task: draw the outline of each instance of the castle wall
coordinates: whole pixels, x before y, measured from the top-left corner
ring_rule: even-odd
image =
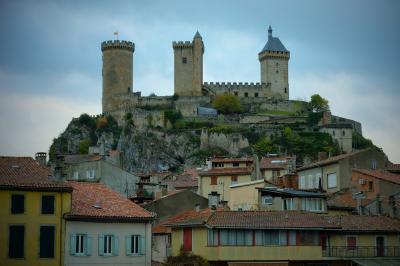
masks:
[[[203,149],[210,147],[218,147],[223,149],[227,151],[232,155],[238,155],[241,149],[249,147],[249,141],[239,133],[226,134],[220,133],[210,133],[207,129],[203,129],[200,138],[201,143],[200,144],[200,148]]]
[[[250,82],[252,83],[244,82],[246,83],[238,82],[240,83],[234,82],[206,82],[203,84],[203,88],[208,91],[213,95],[221,94],[226,93],[232,94],[242,98],[273,98],[274,95],[271,93],[270,86],[265,83],[256,83]]]
[[[105,113],[114,117],[117,121],[120,126],[126,124],[125,117],[127,113],[132,113],[132,119],[134,126],[141,130],[147,127],[164,127],[165,121],[164,111],[158,110],[146,110],[134,108],[125,108],[127,109],[122,109],[115,111]]]
[[[211,101],[210,97],[208,96],[203,96],[199,97],[179,97],[175,102],[175,109],[180,111],[183,116],[186,117],[197,116],[197,107],[202,106],[209,106]]]

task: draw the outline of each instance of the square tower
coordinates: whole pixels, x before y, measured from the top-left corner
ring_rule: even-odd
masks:
[[[290,58],[290,53],[284,46],[278,38],[272,36],[272,29],[270,25],[268,32],[268,41],[261,52],[259,54],[259,58],[261,70],[261,82],[264,83],[270,84],[271,91],[274,97],[288,100],[289,98],[288,68],[288,62]]]
[[[202,96],[203,70],[203,60],[204,46],[201,35],[197,31],[192,42],[187,41],[185,42],[180,41],[178,42],[173,42],[174,56],[174,91],[175,95],[182,96]]]

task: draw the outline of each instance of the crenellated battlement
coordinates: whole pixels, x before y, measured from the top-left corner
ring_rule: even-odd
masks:
[[[253,82],[204,82],[203,85],[207,87],[214,88],[218,88],[216,87],[223,88],[241,89],[254,88],[267,88],[269,85],[267,83]]]
[[[173,44],[173,48],[191,48],[193,47],[193,43],[189,41],[175,41],[171,44]]]
[[[101,51],[104,51],[110,49],[125,49],[134,52],[135,48],[135,44],[134,43],[130,41],[118,40],[109,40],[101,43]]]

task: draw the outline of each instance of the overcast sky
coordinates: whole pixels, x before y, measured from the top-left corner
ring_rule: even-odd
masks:
[[[205,45],[204,62],[204,81],[260,82],[260,73],[257,55],[267,41],[267,29],[270,24],[273,29],[273,35],[279,37],[291,54],[289,66],[290,99],[308,99],[316,92],[330,101],[332,113],[362,122],[364,136],[371,139],[388,154],[390,160],[400,163],[400,103],[399,45],[400,41],[400,1],[315,1],[232,1],[10,1],[0,0],[0,155],[33,155],[37,151],[48,151],[51,141],[63,131],[72,117],[76,117],[83,113],[97,114],[101,112],[101,58],[100,43],[105,40],[114,39],[113,32],[118,31],[120,39],[133,41],[136,46],[134,57],[134,90],[144,94],[173,95],[173,60],[172,41],[191,41],[197,29],[201,33]]]

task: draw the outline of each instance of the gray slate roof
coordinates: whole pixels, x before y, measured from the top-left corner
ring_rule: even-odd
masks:
[[[197,38],[202,38],[202,37],[199,32],[200,31],[196,31],[196,33],[194,37],[194,39]]]
[[[268,51],[288,52],[289,52],[284,46],[280,40],[279,38],[270,36],[272,37],[269,37],[268,41],[264,47],[261,52]]]

